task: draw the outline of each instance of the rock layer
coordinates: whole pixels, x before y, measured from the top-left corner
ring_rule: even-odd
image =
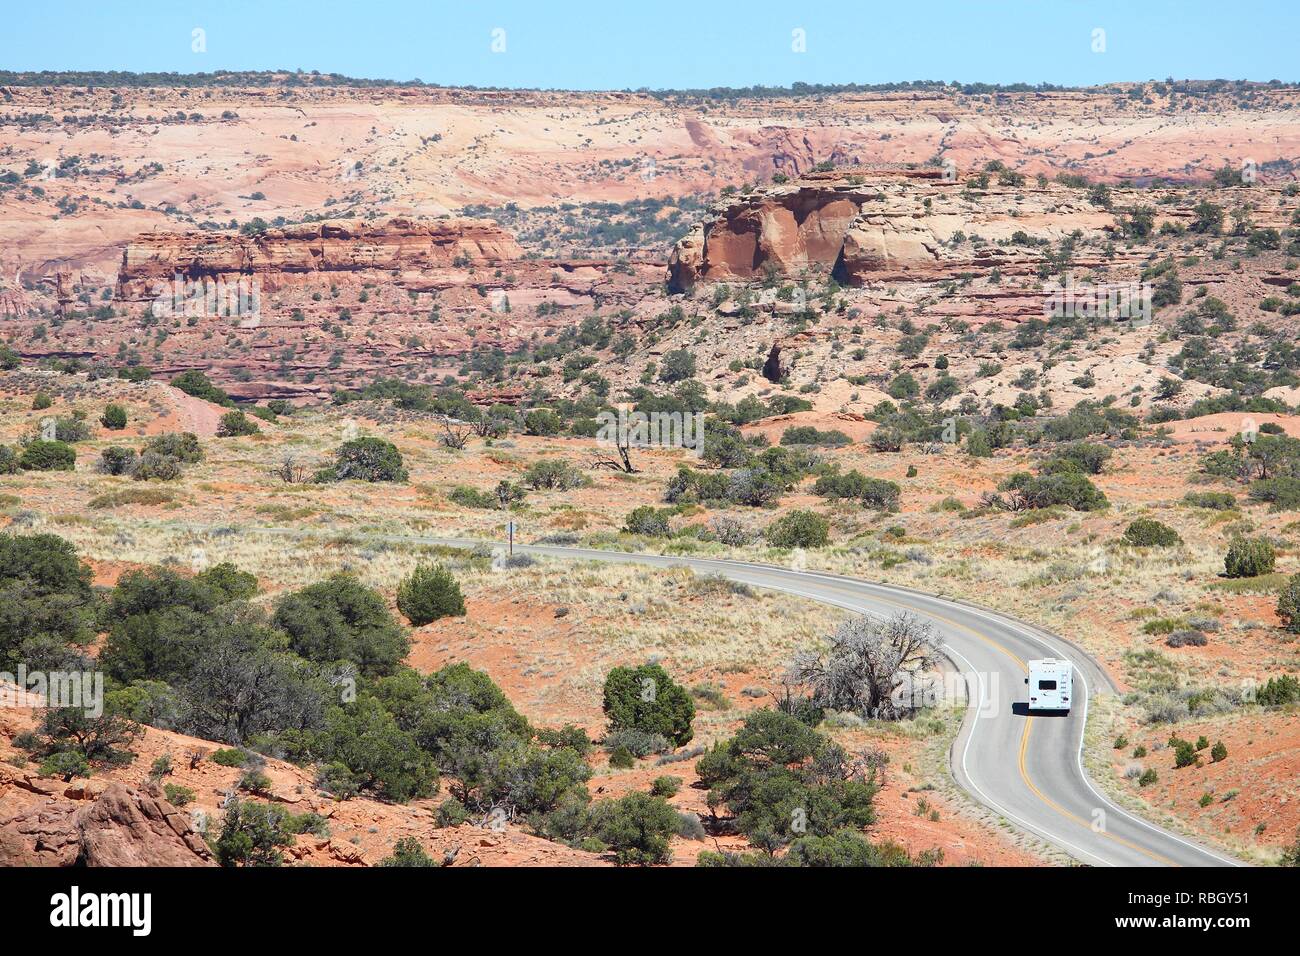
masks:
[[[770,186],[715,205],[708,220],[698,225],[675,246],[668,265],[668,287],[675,292],[689,291],[699,281],[734,281],[766,276],[832,275],[844,285],[859,285],[878,280],[921,278],[954,272],[1024,271],[1042,258],[1034,246],[1056,241],[1078,228],[1086,234],[1113,228],[1114,214],[1090,205],[1082,192],[1054,184],[995,185],[976,190],[938,169],[863,169],[808,174],[797,182]],[[966,234],[980,237],[981,245],[952,243]]]
[[[118,276],[117,299],[136,302],[159,294],[159,287],[180,279],[256,277],[268,292],[298,278],[328,273],[415,272],[497,263],[518,258],[522,253],[514,238],[488,219],[446,219],[423,221],[395,218],[376,224],[339,220],[275,229],[253,236],[200,233],[157,233],[140,235],[125,247]]]

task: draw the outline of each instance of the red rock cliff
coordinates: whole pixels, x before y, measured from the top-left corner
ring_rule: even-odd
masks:
[[[253,236],[202,233],[157,233],[138,236],[124,250],[118,277],[117,299],[137,302],[153,296],[156,284],[169,283],[177,276],[187,279],[214,277],[257,276],[267,290],[312,274],[380,271],[393,273],[451,268],[459,264],[486,264],[515,259],[522,253],[514,238],[488,219],[443,219],[419,222],[395,217],[381,224],[341,220],[284,227]]]

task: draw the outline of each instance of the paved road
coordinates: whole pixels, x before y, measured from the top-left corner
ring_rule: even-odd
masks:
[[[942,641],[942,650],[965,682],[969,707],[949,758],[955,778],[970,795],[1018,829],[1029,832],[1058,847],[1083,864],[1098,866],[1238,866],[1243,864],[1143,820],[1106,799],[1088,777],[1082,765],[1083,734],[1090,696],[1115,690],[1097,661],[1063,638],[980,607],[908,589],[826,573],[720,559],[628,553],[566,547],[515,544],[515,551],[554,558],[687,567],[758,587],[797,595],[858,613],[889,615],[904,609],[933,624]],[[1024,714],[1026,660],[1045,657],[1070,660],[1075,667],[1074,705],[1067,717]],[[496,543],[420,536],[380,537],[385,540],[466,547]],[[261,529],[273,533],[296,534],[293,529]]]

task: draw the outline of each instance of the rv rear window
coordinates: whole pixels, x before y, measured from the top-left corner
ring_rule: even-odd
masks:
[[[1054,680],[1040,680],[1037,687],[1041,690],[1057,690],[1057,682]]]

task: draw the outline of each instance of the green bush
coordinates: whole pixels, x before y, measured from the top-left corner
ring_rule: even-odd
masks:
[[[190,395],[220,405],[230,405],[231,401],[228,395],[222,390],[214,385],[203,372],[192,370],[177,376],[171,380],[171,386],[177,388]]]
[[[608,720],[611,731],[635,730],[662,735],[678,747],[687,743],[693,738],[692,724],[695,714],[695,706],[689,691],[675,682],[659,664],[646,664],[636,667],[617,667],[608,672],[603,691],[603,711]]]
[[[1225,558],[1225,570],[1228,577],[1233,578],[1255,577],[1264,574],[1272,573],[1275,566],[1275,550],[1268,540],[1261,538],[1250,539],[1239,538],[1232,542]]]
[[[405,482],[408,478],[401,453],[392,443],[378,437],[368,436],[346,442],[337,449],[335,464],[317,477],[329,480],[358,480],[370,482]]]
[[[642,865],[665,864],[671,862],[672,856],[669,846],[669,839],[676,831],[678,824],[677,812],[661,798],[634,791],[618,799],[601,801],[592,807],[590,813],[591,825],[597,837],[613,850],[619,865]]]
[[[628,514],[623,530],[628,533],[650,537],[667,537],[671,535],[669,519],[673,513],[670,509],[657,509],[651,506],[639,506]]]
[[[121,475],[128,474],[135,465],[137,459],[136,450],[118,446],[111,446],[102,450],[98,467],[99,472],[110,475]]]
[[[1215,743],[1211,750],[1211,758],[1212,762],[1220,762],[1226,759],[1228,755],[1227,748],[1221,740]]]
[[[524,430],[527,435],[546,437],[558,436],[564,429],[564,424],[557,414],[550,409],[538,408],[529,411],[524,418]]]
[[[1147,768],[1140,776],[1138,782],[1140,787],[1146,787],[1155,783],[1158,781],[1158,772],[1153,768]]]
[[[651,795],[656,797],[669,798],[676,795],[680,790],[683,780],[679,777],[666,775],[655,778],[651,785]]]
[[[825,547],[829,542],[829,524],[825,518],[813,512],[804,510],[793,510],[782,516],[768,526],[764,533],[769,545],[778,548],[789,549],[798,547],[807,548]]]
[[[280,866],[284,860],[279,848],[292,845],[294,835],[289,825],[290,813],[282,807],[265,803],[242,801],[235,797],[229,804],[224,815],[221,831],[213,846],[218,863],[224,867],[244,866],[267,867]]]
[[[1183,501],[1190,506],[1216,510],[1233,510],[1236,506],[1236,499],[1231,493],[1223,492],[1188,492],[1184,497]]]
[[[203,460],[204,454],[198,438],[194,433],[169,432],[160,434],[149,439],[145,444],[144,451],[173,458],[179,462],[189,464],[199,463]]]
[[[220,766],[231,767],[243,767],[247,761],[249,756],[248,752],[237,748],[216,749],[211,755],[209,759]]]
[[[182,808],[193,802],[196,796],[195,792],[190,788],[175,784],[166,784],[163,789],[165,797],[169,803],[178,808]]]
[[[31,409],[38,411],[46,410],[52,407],[53,403],[53,399],[48,393],[43,390],[38,390],[33,398]]]
[[[1182,543],[1181,537],[1170,527],[1154,519],[1138,518],[1129,524],[1124,533],[1124,540],[1131,545],[1141,547],[1172,547]]]
[[[1293,633],[1300,633],[1300,574],[1296,574],[1289,577],[1280,592],[1277,607],[1277,612],[1285,629]]]
[[[865,505],[881,511],[896,511],[898,506],[901,490],[897,484],[891,481],[869,477],[856,470],[841,474],[828,474],[820,476],[814,484],[813,493],[819,496],[832,499],[858,499]]]
[[[1268,680],[1256,693],[1256,702],[1262,706],[1283,706],[1300,703],[1300,680],[1289,675],[1283,675]]]
[[[570,463],[562,459],[547,458],[537,461],[522,474],[521,482],[534,489],[548,489],[569,490],[590,484],[589,479]]]
[[[805,836],[828,836],[844,828],[859,829],[875,822],[874,798],[879,788],[872,771],[863,771],[842,747],[787,712],[765,709],[751,712],[733,738],[718,744],[695,764],[701,784],[709,790],[709,808],[725,808],[731,812],[735,829],[749,838],[750,844],[771,854],[784,845]]]
[[[439,865],[429,856],[415,837],[405,837],[400,839],[394,844],[393,853],[389,856],[380,860],[376,865],[380,867],[425,868],[434,867]]]
[[[27,445],[19,459],[19,466],[25,470],[48,471],[71,471],[75,470],[76,450],[70,445],[61,441],[36,440]]]
[[[413,626],[421,626],[444,617],[453,616],[462,617],[466,612],[462,592],[456,580],[449,570],[440,566],[419,565],[399,585],[396,599],[398,608]]]
[[[260,427],[241,410],[235,410],[223,414],[220,420],[217,431],[217,437],[241,437],[260,433]]]
[[[274,613],[273,623],[288,635],[290,649],[309,660],[324,663],[351,661],[359,666],[364,675],[390,674],[409,652],[409,639],[390,613],[381,595],[347,573],[338,573],[326,579],[282,598]]]
[[[20,459],[18,454],[10,447],[6,445],[0,445],[0,475],[10,475],[18,473],[20,469]]]
[[[110,430],[123,430],[127,424],[127,414],[125,408],[118,404],[108,404],[100,419],[101,425]]]
[[[182,473],[181,463],[176,457],[147,450],[129,466],[129,472],[134,480],[141,481],[153,480],[166,481],[171,481],[179,479]]]

